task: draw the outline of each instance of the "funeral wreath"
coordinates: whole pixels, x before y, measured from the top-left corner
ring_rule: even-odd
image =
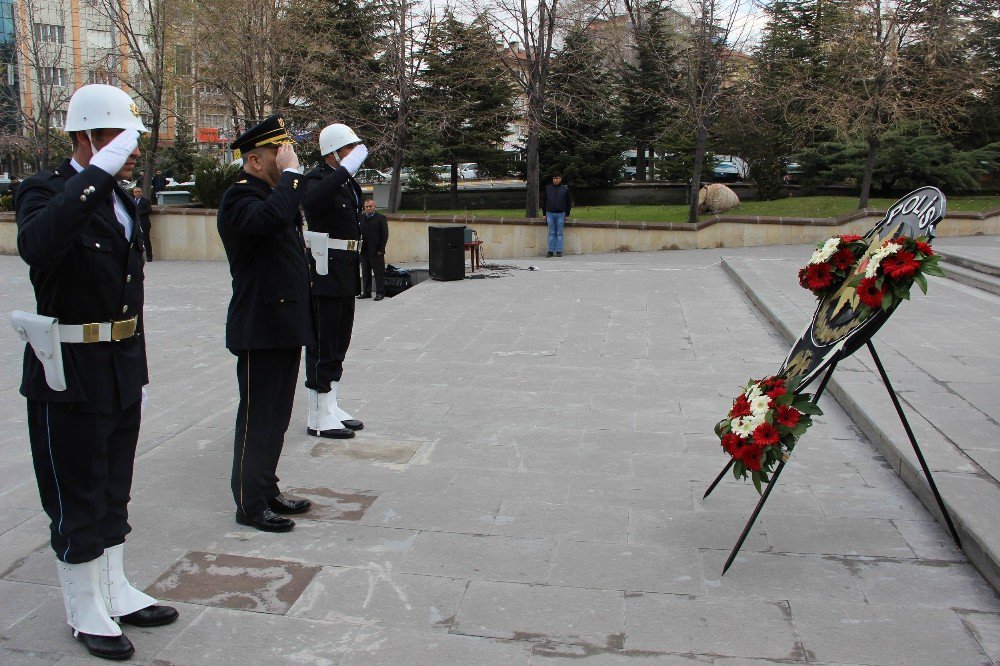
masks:
[[[927,288],[926,275],[944,276],[943,270],[938,265],[940,257],[934,254],[927,237],[910,238],[904,235],[886,240],[872,255],[861,262],[851,282],[855,286],[859,304],[856,309],[859,319],[863,321],[880,311],[888,310],[910,297],[910,289],[915,282],[926,295]]]
[[[829,239],[823,243],[818,244],[807,265],[799,271],[798,276],[800,285],[814,293],[820,299],[833,292],[850,276],[858,261],[864,254],[868,246],[860,235],[840,235]]]
[[[823,414],[820,408],[811,401],[811,394],[797,393],[798,380],[771,376],[758,380],[751,379],[735,399],[728,415],[715,426],[715,432],[720,437],[722,449],[734,459],[733,471],[735,478],[744,479],[749,474],[757,490],[761,493],[761,484],[769,482],[769,477],[780,460],[787,460],[798,439],[812,425],[811,416]]]

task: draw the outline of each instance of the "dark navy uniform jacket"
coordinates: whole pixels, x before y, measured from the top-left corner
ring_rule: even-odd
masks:
[[[308,230],[329,234],[331,239],[360,240],[360,220],[363,198],[362,189],[343,167],[334,168],[324,162],[306,175],[307,185],[302,204]],[[322,276],[315,273],[315,267],[312,263],[313,295],[321,297],[353,297],[361,293],[359,252],[343,250],[330,250],[328,254],[328,275]]]
[[[217,223],[231,269],[233,293],[227,316],[226,347],[234,353],[241,350],[300,347],[315,344],[315,338],[310,295],[310,272],[302,232],[302,219],[299,211],[305,176],[285,170],[273,190],[266,182],[244,172],[240,173],[235,184],[226,191],[219,206]]]
[[[140,399],[142,386],[148,383],[145,343],[142,330],[144,248],[133,199],[105,171],[90,165],[78,174],[68,159],[54,171],[43,171],[21,183],[16,202],[17,241],[20,255],[30,266],[30,279],[34,288],[38,314],[59,318],[61,325],[107,322],[139,316],[137,335],[124,341],[61,345],[67,391],[52,391],[45,382],[43,367],[29,346],[25,348],[21,394],[32,400],[77,403],[80,412],[109,413],[129,407]],[[133,219],[131,238],[127,238],[110,201],[112,192],[116,192]],[[94,186],[92,194],[84,191]]]

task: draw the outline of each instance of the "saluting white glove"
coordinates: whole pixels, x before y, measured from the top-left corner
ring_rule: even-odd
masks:
[[[124,129],[112,140],[91,157],[90,164],[96,166],[113,177],[119,173],[137,146],[140,133],[134,129]]]
[[[368,156],[368,148],[363,144],[359,144],[346,156],[342,159],[340,164],[347,170],[352,177],[356,174]]]

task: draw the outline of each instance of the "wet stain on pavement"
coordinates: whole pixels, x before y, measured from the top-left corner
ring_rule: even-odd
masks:
[[[309,499],[312,503],[312,508],[301,517],[316,520],[324,520],[354,522],[360,521],[369,507],[380,497],[374,490],[347,490],[341,491],[320,487],[316,488],[292,488],[288,490],[289,494]]]

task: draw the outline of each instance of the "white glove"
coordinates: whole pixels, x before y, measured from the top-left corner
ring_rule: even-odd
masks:
[[[139,133],[136,129],[124,129],[110,142],[94,154],[90,160],[90,164],[96,166],[113,177],[119,173],[138,145]]]
[[[363,144],[359,144],[346,156],[341,160],[341,164],[349,173],[353,177],[358,171],[368,156],[368,148]]]

